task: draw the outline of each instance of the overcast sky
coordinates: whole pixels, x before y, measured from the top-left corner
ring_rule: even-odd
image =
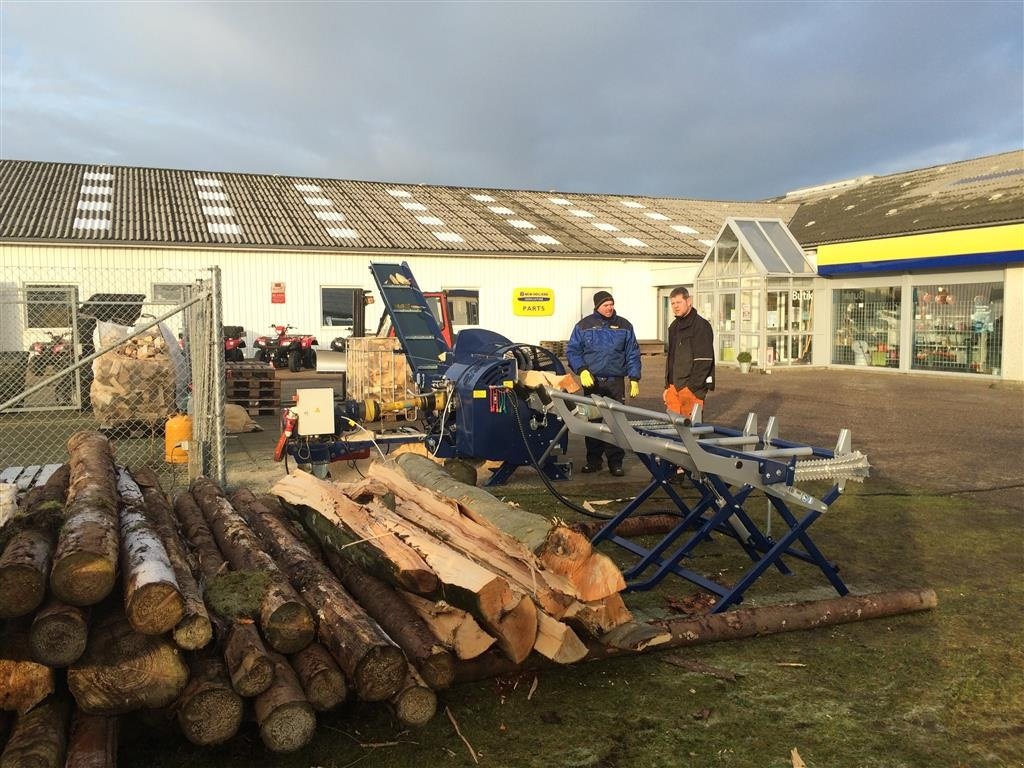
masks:
[[[895,172],[1024,147],[1024,2],[641,3],[375,3],[29,2],[1,0],[0,157],[471,186],[746,200],[862,174]]]

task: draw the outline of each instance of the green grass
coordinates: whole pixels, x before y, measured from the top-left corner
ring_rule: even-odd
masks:
[[[441,695],[484,765],[520,767],[666,768],[680,766],[791,766],[790,751],[796,747],[809,768],[952,768],[962,766],[1024,766],[1024,515],[1019,511],[986,508],[968,496],[934,496],[872,483],[852,489],[811,529],[818,546],[842,567],[842,575],[855,593],[907,587],[933,587],[940,602],[935,611],[828,628],[642,655],[460,686]],[[382,768],[474,765],[443,711],[424,729],[403,732],[381,705],[353,704],[320,718],[315,742],[295,755],[273,756],[265,751],[251,722],[234,742],[217,750],[194,749],[167,727],[125,725],[122,765],[176,768],[218,766],[373,766]],[[749,591],[745,606],[828,595],[821,575],[798,562],[793,577],[768,574]],[[699,553],[694,568],[738,576],[745,562],[736,544],[724,542]],[[673,578],[655,591],[629,596],[627,603],[646,613],[665,612],[666,600],[693,592],[683,581]],[[526,489],[504,494],[529,510],[574,519],[543,490]],[[664,661],[670,653],[738,674],[734,682],[684,670]],[[612,487],[601,493],[629,492]]]

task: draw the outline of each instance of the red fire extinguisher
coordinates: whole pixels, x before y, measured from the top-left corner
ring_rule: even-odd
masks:
[[[286,408],[283,414],[283,428],[282,433],[275,447],[274,454],[274,462],[280,462],[283,458],[287,441],[292,435],[297,427],[298,417],[298,412],[293,408]]]

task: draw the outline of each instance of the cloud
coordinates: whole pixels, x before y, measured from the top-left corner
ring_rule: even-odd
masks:
[[[1024,8],[1018,3],[451,3],[95,3],[57,4],[8,0],[2,8],[1,152],[5,157],[497,187],[750,199],[847,176],[904,169],[1024,147]]]

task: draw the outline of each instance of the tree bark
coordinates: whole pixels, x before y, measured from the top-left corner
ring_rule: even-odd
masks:
[[[137,481],[141,487],[149,519],[164,545],[183,599],[183,616],[174,629],[173,636],[177,646],[187,650],[196,650],[206,646],[212,638],[212,627],[202,595],[194,575],[188,552],[175,523],[172,509],[161,489],[156,473],[149,469],[142,469],[135,473]]]
[[[82,658],[68,669],[68,685],[79,707],[91,714],[115,715],[145,708],[158,708],[170,705],[180,694],[188,681],[188,669],[178,649],[165,638],[135,632],[126,618],[119,614],[112,614],[97,622],[92,629],[86,651]]]
[[[161,635],[173,629],[182,619],[184,612],[184,603],[173,568],[162,541],[150,523],[141,490],[127,471],[122,469],[118,474],[118,489],[122,502],[120,517],[121,562],[123,574],[125,614],[135,631],[151,635]]]
[[[66,667],[78,660],[85,651],[88,635],[88,615],[86,610],[52,598],[35,616],[31,625],[29,638],[33,656],[37,661],[48,666],[57,668]]]
[[[59,526],[62,519],[70,475],[70,467],[65,463],[51,475],[43,486],[32,488],[26,496],[22,513],[9,523],[11,535],[0,557],[0,618],[12,618],[29,614],[40,606],[44,600]]]
[[[346,589],[367,611],[380,626],[401,648],[410,662],[415,666],[426,683],[434,690],[442,690],[448,688],[454,680],[454,658],[448,649],[436,638],[422,618],[399,594],[394,587],[361,570],[357,566],[328,550],[326,554],[327,561]]]
[[[275,670],[273,683],[269,689],[254,700],[254,707],[262,741],[268,749],[276,753],[293,752],[308,744],[315,732],[316,720],[313,708],[305,697],[298,679],[285,657],[273,652],[272,657]]]
[[[389,698],[389,702],[398,720],[406,726],[417,727],[424,725],[432,719],[436,713],[437,705],[437,697],[433,689],[427,685],[417,672],[414,666],[407,664],[407,674],[401,687],[393,696]]]
[[[472,615],[443,601],[433,601],[408,592],[399,590],[400,595],[420,617],[440,643],[447,648],[460,660],[474,659],[496,643],[495,638],[484,631]]]
[[[258,618],[261,630],[272,648],[283,653],[294,653],[308,645],[316,633],[316,624],[309,608],[281,572],[271,557],[264,552],[257,538],[225,497],[217,484],[205,478],[199,478],[191,483],[191,491],[210,527],[221,551],[235,569],[264,575],[270,580],[261,598]]]
[[[635,649],[624,649],[588,642],[589,651],[585,662],[652,650],[664,650],[726,640],[812,629],[933,609],[938,604],[935,592],[930,589],[907,589],[862,596],[848,596],[794,604],[783,604],[737,610],[685,619],[673,619],[650,624],[655,630],[670,632],[671,638],[666,642]],[[544,666],[548,662],[534,655],[526,664],[514,665],[493,652],[458,664],[456,674],[457,682],[466,682],[515,673]]]
[[[251,619],[222,616],[207,605],[209,617],[215,630],[218,642],[223,648],[224,657],[234,689],[240,695],[247,698],[259,695],[270,686],[273,676],[273,665],[263,641]],[[204,584],[208,584],[231,568],[224,559],[202,514],[190,493],[184,491],[175,498],[174,511],[185,535],[196,555],[200,575]]]
[[[306,547],[248,491],[240,491],[233,496],[239,510],[259,533],[263,543],[285,570],[294,584],[320,617],[319,639],[330,651],[353,684],[356,693],[362,700],[377,701],[388,698],[402,683],[406,661],[400,650],[344,589],[323,563],[315,559]]]
[[[632,515],[621,522],[615,529],[615,534],[627,538],[651,535],[662,535],[668,533],[681,522],[682,518],[678,515],[666,514],[650,514],[648,515]],[[571,528],[591,540],[606,524],[608,520],[595,520],[572,523]]]
[[[112,453],[108,439],[98,432],[80,431],[71,436],[68,442],[70,477],[65,520],[59,535],[50,578],[51,589],[58,598],[73,605],[84,606],[96,604],[109,594],[115,585],[118,555],[118,500]]]
[[[318,642],[314,642],[289,658],[290,662],[299,679],[306,697],[316,711],[328,711],[338,706],[346,699],[348,691],[344,674],[325,647]]]
[[[368,512],[346,496],[334,484],[322,483],[311,484],[306,481],[311,475],[297,471],[275,484],[272,491],[296,508],[306,529],[314,536],[323,548],[335,552],[356,563],[364,570],[399,587],[419,594],[435,592],[439,586],[437,577],[418,553],[394,535],[393,531],[375,520]]]
[[[42,665],[31,658],[27,624],[24,620],[17,623],[9,623],[0,635],[0,709],[24,713],[30,710],[54,691],[54,673],[52,668]]]
[[[69,704],[66,698],[51,696],[27,713],[18,716],[0,760],[0,768],[63,768],[67,743],[67,735]]]
[[[77,708],[73,718],[64,768],[116,768],[119,731],[119,718],[88,714]]]
[[[242,699],[232,686],[223,659],[214,653],[203,652],[193,656],[189,663],[189,682],[178,698],[175,708],[176,719],[185,737],[193,744],[200,746],[209,746],[223,743],[234,737],[241,724],[243,712]]]

